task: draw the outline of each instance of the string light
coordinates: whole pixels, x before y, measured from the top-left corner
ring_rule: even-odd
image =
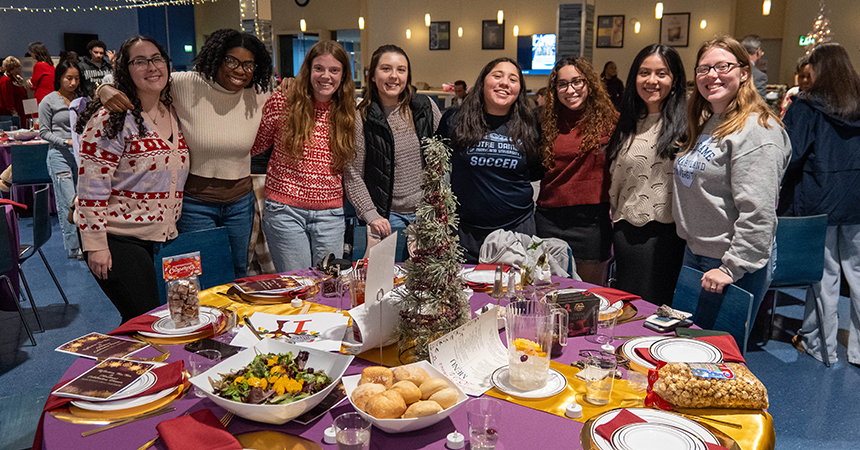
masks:
[[[26,6],[0,6],[0,12],[25,12],[29,13],[78,12],[111,11],[118,11],[139,8],[167,6],[184,5],[195,5],[207,3],[213,3],[219,0],[158,0],[154,1],[146,0],[109,0],[114,2],[125,1],[130,3],[113,6],[102,5],[84,6],[58,6],[42,8],[34,8]]]

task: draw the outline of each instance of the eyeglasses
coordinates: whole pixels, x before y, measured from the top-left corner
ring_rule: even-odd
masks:
[[[746,64],[729,63],[725,62],[721,62],[714,65],[700,65],[695,68],[695,73],[698,75],[705,75],[709,73],[712,69],[718,74],[725,74],[731,71],[735,67],[744,67]]]
[[[564,81],[560,81],[556,83],[556,88],[559,92],[563,92],[567,90],[570,85],[577,90],[582,88],[585,84],[585,78],[574,78],[570,82]]]
[[[167,62],[162,56],[155,56],[149,59],[143,58],[137,58],[129,62],[129,65],[134,67],[137,70],[145,70],[148,66],[150,62],[157,68],[162,68],[166,66]]]
[[[252,73],[255,69],[257,67],[254,61],[245,61],[243,62],[229,55],[225,55],[224,64],[230,69],[236,69],[241,65],[244,72],[248,73]]]

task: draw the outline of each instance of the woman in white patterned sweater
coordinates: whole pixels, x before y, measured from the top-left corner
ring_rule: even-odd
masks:
[[[263,227],[277,272],[305,269],[316,264],[329,254],[342,255],[345,229],[342,178],[344,167],[355,158],[355,89],[348,55],[336,41],[321,41],[311,48],[287,94],[275,92],[266,103],[252,154],[263,153],[274,141],[274,148],[267,170]]]
[[[98,100],[91,103],[77,122],[78,132],[82,134],[81,161],[78,186],[78,202],[75,219],[79,229],[85,258],[91,271],[102,289],[119,311],[124,322],[159,306],[156,272],[153,263],[154,242],[164,242],[177,236],[176,221],[180,218],[184,183],[188,174],[188,152],[172,104],[170,93],[169,57],[163,48],[153,39],[138,36],[127,40],[118,51],[114,75],[116,87],[128,96],[133,106],[132,111],[111,113]]]

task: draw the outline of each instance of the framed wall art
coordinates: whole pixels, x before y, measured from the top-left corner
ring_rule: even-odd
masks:
[[[597,21],[597,31],[596,48],[623,48],[624,32],[624,27],[625,15],[615,15],[613,16],[598,16]]]
[[[496,20],[484,20],[482,23],[482,49],[486,50],[489,49],[504,49],[504,41],[505,37],[504,28],[504,23],[498,24]]]
[[[688,47],[689,43],[690,13],[672,13],[670,14],[664,14],[660,24],[660,44],[663,44],[675,47]]]
[[[450,50],[450,21],[441,21],[439,22],[431,22],[429,29],[429,50]]]

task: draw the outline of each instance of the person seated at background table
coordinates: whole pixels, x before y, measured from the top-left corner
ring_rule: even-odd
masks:
[[[251,154],[261,153],[274,143],[274,149],[267,168],[263,225],[272,259],[278,272],[306,269],[315,265],[331,253],[341,257],[343,252],[345,228],[342,175],[345,167],[355,156],[355,90],[349,57],[343,47],[335,41],[329,40],[315,43],[308,53],[295,80],[291,83],[287,93],[275,92],[266,103],[260,128]]]
[[[361,118],[356,123],[356,159],[346,167],[345,184],[348,199],[354,205],[358,219],[368,224],[369,232],[380,238],[388,236],[393,228],[405,228],[414,220],[417,202],[423,194],[420,183],[424,163],[421,142],[423,138],[431,137],[439,124],[441,114],[435,102],[411,89],[411,64],[404,50],[394,45],[383,45],[373,53],[370,65],[370,81],[358,109]]]
[[[672,303],[674,290],[682,264],[685,242],[677,236],[672,209],[673,183],[673,168],[678,142],[684,139],[687,127],[686,75],[680,55],[674,48],[666,45],[652,44],[641,50],[634,60],[628,74],[627,85],[621,105],[619,121],[607,147],[606,156],[610,177],[609,200],[613,225],[613,248],[616,265],[615,288],[640,295],[645,300],[659,305]]]
[[[40,103],[44,97],[54,91],[54,67],[52,58],[46,47],[40,42],[33,42],[28,47],[29,55],[36,60],[33,69],[33,74],[28,83],[38,103]]]
[[[521,67],[513,59],[502,57],[490,62],[482,69],[462,107],[447,111],[441,121],[437,134],[452,141],[453,151],[451,162],[451,187],[459,203],[458,211],[460,218],[458,231],[459,241],[464,249],[466,263],[477,264],[481,245],[492,230],[501,229],[531,235],[535,235],[534,206],[532,181],[540,180],[543,175],[538,124],[527,98]]]
[[[787,110],[796,96],[810,88],[814,82],[812,71],[807,55],[803,55],[798,60],[795,73],[795,78],[796,84],[786,92],[780,105],[780,109],[779,113],[781,120],[785,115]]]
[[[272,70],[272,60],[263,43],[252,35],[229,29],[222,29],[213,32],[194,60],[194,71],[173,73],[171,93],[175,98],[174,106],[188,143],[191,160],[190,174],[186,183],[182,217],[177,225],[179,232],[183,233],[219,227],[227,228],[232,253],[234,270],[238,278],[246,275],[255,208],[255,199],[250,172],[250,154],[261,120],[263,106],[268,97]],[[132,109],[129,100],[108,84],[102,84],[96,94],[111,112]]]
[[[620,111],[622,99],[624,92],[624,83],[618,78],[617,67],[616,63],[612,61],[608,61],[605,65],[600,75],[600,79],[605,88],[614,107]]]
[[[0,115],[5,116],[12,116],[14,111],[19,116],[22,128],[27,126],[26,120],[30,117],[24,113],[23,102],[28,96],[26,89],[26,83],[20,75],[21,67],[20,61],[15,56],[9,56],[3,60],[2,66],[5,73],[0,79]]]
[[[57,211],[63,238],[63,244],[69,259],[83,259],[76,226],[67,220],[68,214],[74,200],[78,175],[78,168],[72,148],[71,122],[69,105],[74,99],[83,95],[80,85],[80,70],[75,60],[66,58],[61,60],[56,66],[54,78],[55,91],[45,96],[39,105],[40,129],[40,136],[49,143],[47,158],[47,167],[53,183]]]
[[[611,220],[609,216],[609,179],[607,169],[605,147],[614,129],[618,114],[592,66],[583,58],[568,57],[557,62],[548,79],[546,104],[541,116],[542,138],[541,145],[546,173],[541,181],[535,216],[537,236],[544,238],[560,238],[569,244],[575,260],[577,272],[585,282],[605,286],[612,239]]]
[[[785,115],[785,126],[792,145],[792,157],[783,182],[779,206],[786,216],[803,216],[828,214],[828,225],[825,239],[824,270],[821,282],[813,285],[813,298],[807,298],[802,328],[792,341],[806,350],[809,355],[819,359],[824,345],[831,363],[837,360],[838,304],[840,296],[840,281],[842,272],[850,287],[850,317],[848,328],[847,358],[850,364],[860,365],[860,248],[860,196],[857,189],[857,175],[860,171],[860,77],[853,67],[846,49],[835,43],[825,43],[815,47],[809,56],[809,72],[815,77],[812,85],[798,95]],[[815,305],[820,300],[823,323],[819,323]],[[823,327],[825,342],[820,341],[819,327]]]
[[[454,89],[455,95],[452,103],[452,107],[457,107],[462,106],[463,101],[468,93],[467,85],[464,80],[457,80],[454,84]]]
[[[772,266],[771,255],[777,223],[775,210],[780,183],[791,153],[791,144],[781,122],[757,93],[751,74],[749,54],[735,39],[723,36],[704,42],[697,54],[695,72],[696,89],[689,102],[687,138],[680,143],[681,151],[675,161],[673,211],[678,235],[687,241],[683,264],[702,271],[702,289],[720,294],[728,284],[733,283],[754,296],[752,312],[754,319],[770,282]]]
[[[175,238],[178,234],[176,223],[181,213],[182,189],[188,174],[188,152],[172,101],[168,53],[154,40],[138,35],[124,42],[116,54],[115,87],[132,102],[132,111],[109,112],[98,99],[91,102],[76,124],[78,132],[82,133],[81,166],[78,182],[78,200],[75,219],[80,230],[85,259],[98,284],[120,313],[123,323],[160,305],[153,259],[154,244]]]

